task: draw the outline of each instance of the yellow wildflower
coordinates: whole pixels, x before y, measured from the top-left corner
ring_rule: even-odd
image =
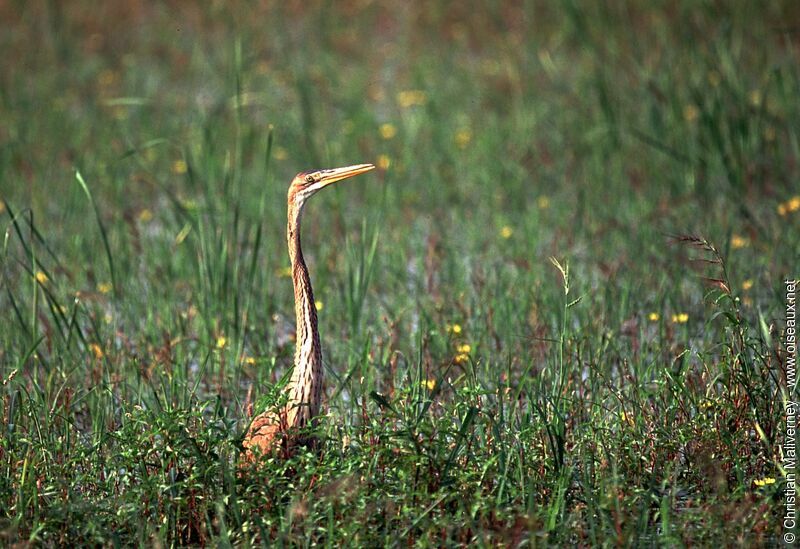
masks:
[[[454,137],[454,140],[457,146],[462,149],[466,148],[472,139],[472,134],[471,130],[467,129],[462,129],[457,131]]]
[[[745,292],[746,291],[750,290],[753,286],[754,284],[753,280],[749,279],[746,280],[742,282],[742,288]]]
[[[460,353],[455,356],[454,361],[457,364],[461,364],[467,362],[469,359],[469,355],[462,353]]]
[[[188,165],[183,159],[174,161],[172,165],[172,169],[173,173],[178,174],[185,174],[188,169]]]
[[[104,357],[104,353],[102,349],[99,344],[95,343],[91,343],[89,346],[92,352],[96,359],[100,359]]]
[[[216,347],[219,349],[223,349],[226,347],[227,343],[227,338],[224,336],[218,336],[216,340]]]
[[[684,119],[688,122],[694,122],[699,116],[700,112],[698,108],[694,104],[689,104],[684,107],[683,112]]]
[[[320,300],[316,300],[315,302],[315,306],[317,311],[322,311],[324,307],[324,303]]]
[[[660,318],[660,317],[659,313],[655,312],[651,312],[648,316],[648,319],[652,322],[657,322]]]
[[[435,388],[436,384],[436,380],[434,379],[427,379],[422,382],[423,386],[425,386],[428,390],[432,390]]]
[[[457,335],[461,333],[462,331],[462,327],[458,324],[447,324],[446,326],[446,330],[448,333],[452,333]]]
[[[102,282],[97,285],[97,289],[100,293],[104,294],[108,294],[112,289],[112,284],[111,284],[107,282]]]
[[[141,222],[145,223],[150,221],[153,217],[152,211],[146,208],[140,212],[138,217]]]
[[[513,229],[509,226],[503,226],[500,232],[501,237],[505,239],[509,239],[513,234]]]
[[[256,360],[254,357],[246,356],[245,356],[243,360],[244,363],[250,365],[254,365],[256,364]]]
[[[275,159],[281,161],[286,160],[288,157],[288,153],[286,149],[282,147],[276,147],[274,154]]]
[[[678,314],[673,314],[671,318],[672,322],[675,323],[684,323],[688,322],[689,316],[687,313],[680,313]]]
[[[800,210],[800,196],[794,196],[785,202],[778,205],[777,210],[780,216],[784,216],[788,213],[792,213]]]
[[[762,479],[758,479],[754,480],[754,484],[759,487],[762,487],[768,485],[774,484],[776,481],[776,479],[772,477],[766,477]]]
[[[466,344],[462,344],[457,347],[457,352],[460,354],[469,354],[471,351],[471,347],[470,345],[465,343]]]
[[[414,106],[419,106],[424,105],[427,101],[427,94],[422,90],[406,90],[398,93],[397,96],[397,103],[403,108],[408,108]]]
[[[35,274],[35,279],[42,285],[48,282],[49,280],[48,276],[43,272],[38,270]]]
[[[538,198],[537,202],[539,209],[545,209],[549,208],[550,204],[550,200],[548,196],[544,195],[542,195]]]
[[[731,245],[733,249],[740,249],[745,247],[749,245],[749,240],[739,235],[734,234],[731,239]]]
[[[621,421],[630,425],[631,425],[635,424],[633,420],[624,410],[620,412],[620,417]]]
[[[397,133],[397,129],[393,124],[389,123],[385,123],[380,126],[379,130],[381,137],[385,140],[389,140],[395,137]]]
[[[389,156],[384,154],[380,154],[378,158],[376,164],[379,169],[383,170],[387,170],[391,164],[391,160]]]

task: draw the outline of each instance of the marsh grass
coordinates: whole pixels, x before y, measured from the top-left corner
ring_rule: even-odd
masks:
[[[267,7],[214,5],[206,9],[110,3],[93,7],[55,2],[1,12],[6,69],[0,77],[0,222],[3,226],[0,333],[0,539],[4,545],[28,541],[50,545],[519,545],[663,545],[772,542],[780,532],[782,409],[786,399],[782,280],[797,275],[800,214],[797,193],[800,114],[794,3],[725,5],[689,2],[653,9],[648,3],[560,5],[492,4],[480,10],[426,3]],[[293,359],[293,302],[284,241],[286,185],[295,171],[364,161],[379,164],[379,171],[326,191],[309,204],[302,230],[320,311],[326,376],[326,413],[319,424],[320,451],[270,457],[243,469],[239,459],[249,411],[278,405]]]

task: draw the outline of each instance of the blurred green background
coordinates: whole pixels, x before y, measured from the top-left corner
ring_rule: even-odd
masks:
[[[781,416],[785,367],[781,345],[784,279],[796,275],[800,248],[798,3],[792,2],[229,2],[36,2],[0,2],[0,194],[3,232],[0,333],[0,377],[3,381],[0,539],[72,543],[215,543],[514,544],[527,537],[549,544],[704,543],[713,539],[770,540],[779,534]],[[327,377],[323,456],[269,461],[270,472],[241,477],[234,467],[248,404],[275,398],[274,385],[292,364],[293,300],[285,243],[285,191],[295,172],[372,161],[378,170],[315,196],[305,215],[303,236],[318,303]]]

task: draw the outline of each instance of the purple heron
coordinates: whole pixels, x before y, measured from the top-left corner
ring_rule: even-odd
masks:
[[[304,442],[299,439],[298,430],[313,424],[320,408],[322,392],[323,368],[316,307],[309,272],[303,257],[300,238],[302,213],[307,200],[320,190],[334,183],[375,169],[372,164],[360,164],[339,168],[302,172],[296,175],[289,186],[287,198],[288,206],[287,240],[294,290],[296,325],[296,345],[294,357],[294,369],[287,389],[289,402],[278,411],[270,411],[262,413],[253,419],[243,442],[248,459],[253,459],[255,453],[265,454],[282,444],[291,445]]]

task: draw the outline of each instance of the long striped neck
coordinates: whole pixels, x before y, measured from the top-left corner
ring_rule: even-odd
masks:
[[[291,264],[294,287],[296,322],[296,345],[294,361],[294,367],[289,390],[290,395],[287,407],[287,426],[292,427],[304,427],[319,413],[322,385],[322,368],[321,349],[317,323],[317,315],[309,273],[303,257],[300,239],[300,229],[303,203],[297,204],[291,199],[288,210],[287,240]]]

